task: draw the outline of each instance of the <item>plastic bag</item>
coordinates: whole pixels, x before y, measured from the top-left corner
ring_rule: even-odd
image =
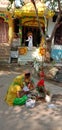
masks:
[[[48,94],[47,96],[46,94],[45,101],[49,103],[51,100],[51,98]]]
[[[55,109],[57,108],[55,104],[50,104],[49,103],[48,108]]]
[[[26,107],[32,108],[36,105],[35,104],[36,101],[32,99],[28,99],[26,102]]]

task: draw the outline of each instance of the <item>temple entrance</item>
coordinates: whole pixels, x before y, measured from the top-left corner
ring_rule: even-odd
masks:
[[[22,47],[23,45],[28,46],[28,42],[26,41],[28,38],[27,34],[29,33],[27,32],[31,32],[33,37],[33,46],[39,46],[40,42],[40,31],[38,27],[28,26],[22,26],[21,24],[22,28]],[[19,18],[15,18],[14,21],[14,38],[17,38],[15,39],[19,38]],[[44,32],[44,28],[43,26],[43,30]]]
[[[33,46],[38,46],[40,42],[40,31],[38,27],[34,27],[24,26],[22,28],[22,45],[25,44],[25,46],[28,46],[28,42],[26,42],[28,32],[32,32],[33,38]]]
[[[0,18],[0,43],[7,43],[8,41],[8,23],[5,22],[3,18]]]

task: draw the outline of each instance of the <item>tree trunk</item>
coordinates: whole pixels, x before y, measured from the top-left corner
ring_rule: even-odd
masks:
[[[61,17],[61,13],[59,11],[58,15],[55,25],[50,38],[47,40],[47,44],[50,51],[51,51],[51,46],[52,40],[55,34],[57,27],[57,26],[59,22]]]
[[[58,10],[59,10],[58,14],[55,25],[50,38],[47,40],[48,47],[51,52],[51,48],[52,40],[55,34],[57,28],[58,22],[59,24],[60,19],[62,16],[62,12],[61,7],[60,0],[58,0]]]
[[[34,0],[31,0],[32,4],[33,3],[35,10],[38,23],[38,25],[40,30],[41,38],[43,36],[46,42],[46,38],[43,31],[39,20],[38,11]]]

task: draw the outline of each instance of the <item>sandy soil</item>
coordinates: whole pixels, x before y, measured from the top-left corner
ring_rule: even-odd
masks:
[[[12,106],[10,107],[5,103],[4,98],[8,88],[14,77],[18,75],[24,71],[24,70],[29,69],[32,73],[33,75],[34,73],[32,66],[33,65],[27,66],[29,65],[23,66],[18,66],[17,64],[13,65],[15,64],[9,65],[3,65],[5,64],[1,65],[0,63],[0,130],[42,130],[40,129],[45,130],[62,130],[62,98],[56,98],[57,100],[53,102],[51,102],[51,104],[53,103],[55,107],[52,108],[48,103],[44,103],[40,101],[41,102],[36,103],[35,107],[30,109],[31,108],[27,108],[24,104],[24,106],[14,106],[16,107]],[[52,95],[55,94],[62,94],[62,87],[61,87],[57,85],[59,84],[55,85],[50,82],[45,81],[45,83],[46,87],[50,90]],[[38,81],[36,74],[34,78],[36,84],[37,83],[37,79]]]

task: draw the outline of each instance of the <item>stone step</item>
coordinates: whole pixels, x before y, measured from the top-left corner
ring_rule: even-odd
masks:
[[[4,58],[8,59],[10,57],[8,56],[4,56],[0,57],[0,59],[6,59]]]
[[[0,63],[9,63],[9,60],[7,59],[0,59]]]
[[[3,62],[8,62],[10,54],[10,45],[7,44],[9,43],[0,43],[0,62],[5,61]]]
[[[11,55],[9,54],[2,53],[2,55],[0,52],[0,57],[9,57]]]

